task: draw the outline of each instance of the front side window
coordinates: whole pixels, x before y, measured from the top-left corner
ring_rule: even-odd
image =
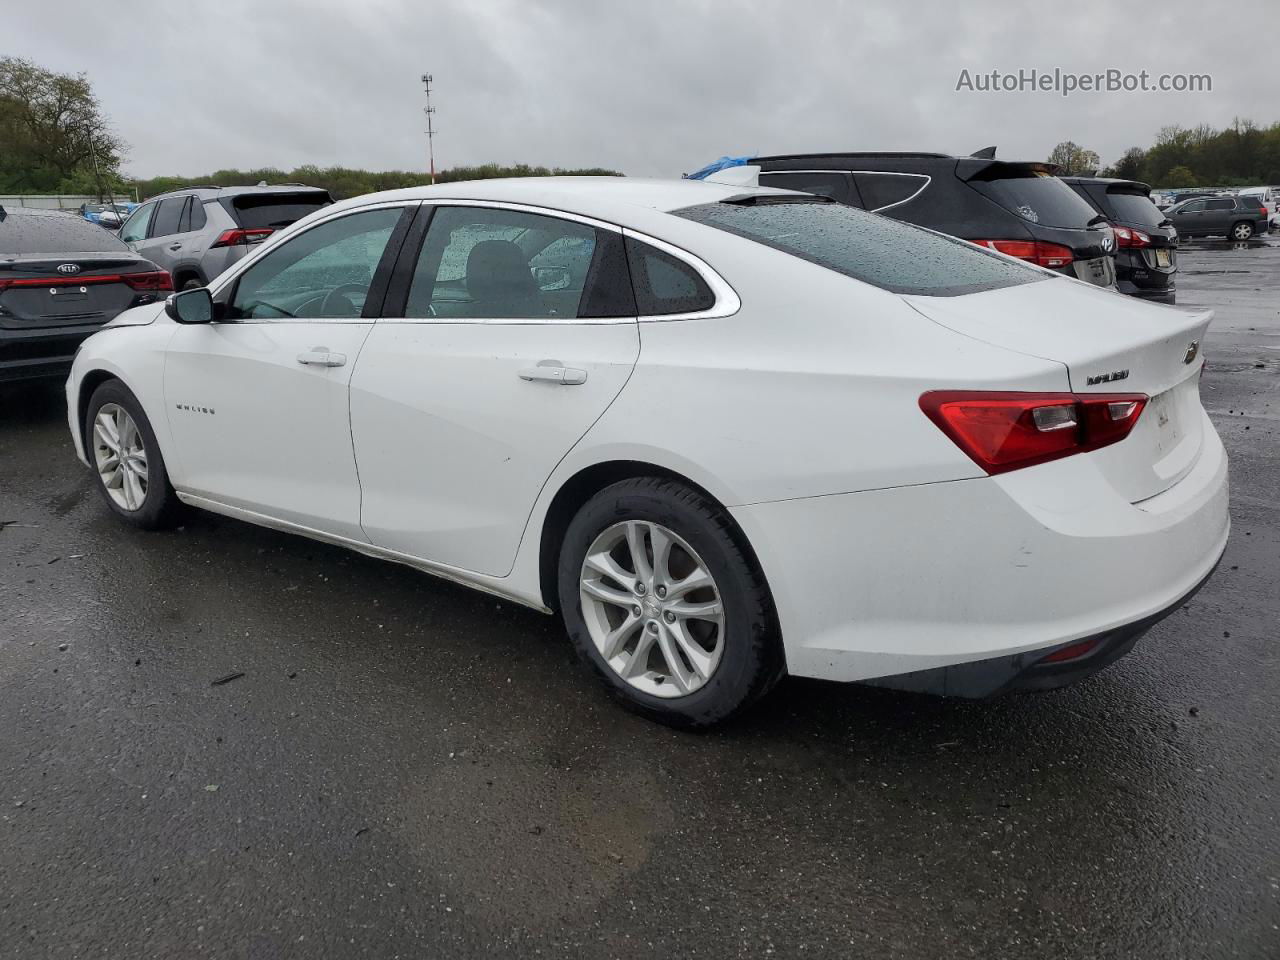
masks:
[[[168,198],[160,201],[150,233],[150,237],[163,237],[178,233],[180,220],[188,199],[186,196]]]
[[[120,239],[126,242],[137,242],[145,239],[150,221],[155,211],[157,204],[153,202],[144,205],[136,210],[120,230]]]
[[[469,319],[569,319],[634,315],[618,234],[573,221],[508,209],[443,206],[436,208],[418,258],[406,305],[406,316],[418,318]]]
[[[1205,202],[1201,200],[1199,201],[1191,201],[1186,203],[1178,209],[1177,213],[1190,213],[1203,212],[1205,209]]]
[[[352,214],[318,225],[265,254],[239,278],[227,315],[229,319],[352,318],[361,317],[367,294],[392,232],[403,213],[399,207]]]
[[[984,250],[968,242],[840,204],[809,202],[756,203],[749,205],[718,202],[673,211],[676,215],[746,238],[896,294],[954,296],[1048,279],[1042,271]]]

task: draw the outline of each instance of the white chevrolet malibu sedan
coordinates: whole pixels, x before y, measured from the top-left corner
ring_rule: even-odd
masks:
[[[1059,686],[1105,667],[1205,582],[1228,539],[1227,457],[1199,399],[1200,347],[1211,316],[1141,303],[945,236],[803,194],[687,181],[550,178],[453,184],[365,196],[327,207],[294,224],[204,288],[127,312],[83,344],[67,384],[70,430],[111,511],[139,527],[163,527],[186,504],[400,562],[561,616],[580,655],[624,704],[671,725],[704,726],[727,718],[767,692],[784,673],[972,697]]]

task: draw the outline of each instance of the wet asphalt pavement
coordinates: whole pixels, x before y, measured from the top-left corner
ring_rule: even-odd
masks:
[[[619,711],[575,663],[557,621],[406,569],[211,515],[194,514],[174,533],[142,534],[113,520],[70,450],[59,387],[0,387],[0,573],[0,958],[580,957],[1280,957],[1280,655],[1280,245],[1203,243],[1182,252],[1181,305],[1215,307],[1203,396],[1232,456],[1232,539],[1215,579],[1104,674],[1064,691],[973,703],[808,681],[788,681],[743,721],[704,736],[676,733]]]

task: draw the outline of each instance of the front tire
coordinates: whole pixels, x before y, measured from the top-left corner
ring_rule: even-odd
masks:
[[[610,485],[587,502],[569,524],[560,556],[558,586],[563,620],[578,653],[622,705],[660,723],[686,728],[706,728],[739,713],[770,690],[785,671],[781,643],[771,596],[759,566],[741,544],[725,509],[681,483],[655,478],[635,478]]]
[[[107,380],[95,390],[89,401],[83,431],[87,455],[94,469],[95,484],[112,511],[123,520],[144,529],[159,529],[172,524],[181,506],[171,485],[155,434],[137,398],[119,380]]]
[[[1247,221],[1242,221],[1237,223],[1232,227],[1230,235],[1232,240],[1239,241],[1246,241],[1252,238],[1254,234],[1254,229],[1253,224]]]

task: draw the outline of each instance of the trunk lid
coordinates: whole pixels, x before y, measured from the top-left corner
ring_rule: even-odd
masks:
[[[1151,398],[1130,435],[1117,444],[1083,455],[1092,457],[1114,488],[1131,502],[1143,501],[1170,487],[1192,469],[1200,454],[1204,416],[1199,396],[1199,377],[1204,363],[1200,348],[1213,311],[1186,312],[1059,280],[1045,281],[951,298],[909,296],[903,298],[928,318],[961,334],[1025,354],[1060,362],[1067,368],[1071,391],[1082,394],[1116,394],[1141,393]]]
[[[74,254],[55,258],[39,256],[0,262],[0,328],[12,330],[31,330],[104,323],[140,299],[139,291],[122,279],[125,275],[155,271],[154,266],[128,253],[121,255]]]

